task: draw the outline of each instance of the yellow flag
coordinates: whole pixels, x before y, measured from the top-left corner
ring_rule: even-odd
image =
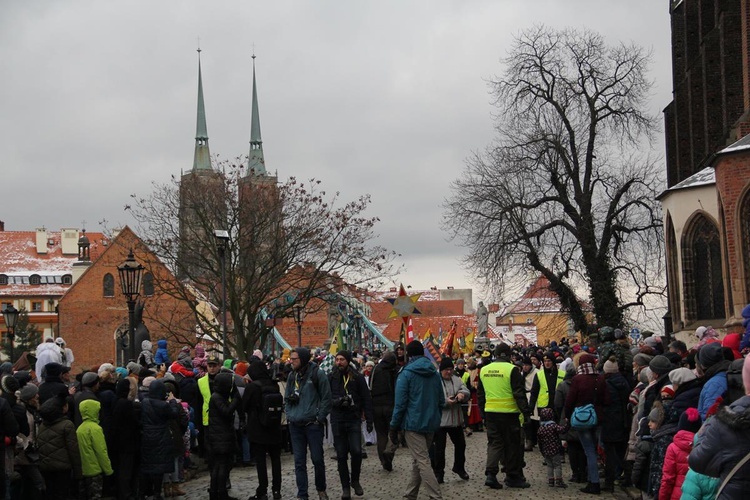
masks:
[[[429,339],[431,336],[431,330],[428,328],[423,337],[423,341]]]

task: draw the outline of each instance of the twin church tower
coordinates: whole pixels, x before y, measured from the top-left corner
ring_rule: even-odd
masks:
[[[243,238],[243,225],[249,230],[251,219],[258,218],[276,220],[272,214],[278,211],[271,207],[278,201],[277,177],[268,173],[265,164],[261,135],[255,68],[255,55],[253,55],[252,109],[250,143],[247,163],[236,173],[237,179],[226,179],[227,173],[213,167],[211,163],[204,99],[200,54],[198,48],[198,99],[194,159],[192,169],[181,174],[179,194],[179,218],[180,246],[177,265],[178,277],[195,279],[208,273],[208,268],[213,267],[212,258],[199,249],[212,246],[214,231],[220,229],[233,231]],[[267,240],[268,231],[267,227],[262,238],[252,237],[257,245],[266,246],[257,240]],[[239,224],[235,227],[226,227],[238,216],[246,224]],[[270,213],[258,214],[261,207],[270,209]],[[228,200],[233,196],[238,197],[235,205]],[[231,188],[236,181],[236,192]]]

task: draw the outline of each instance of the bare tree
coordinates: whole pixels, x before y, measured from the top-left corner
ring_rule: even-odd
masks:
[[[397,254],[374,244],[376,218],[363,216],[371,201],[367,195],[339,206],[339,193],[329,197],[321,188],[319,179],[302,183],[293,178],[278,185],[274,176],[242,176],[242,167],[226,162],[213,171],[197,176],[184,176],[166,185],[155,185],[152,193],[144,198],[133,195],[131,211],[137,223],[136,230],[162,262],[175,272],[180,280],[159,280],[155,285],[165,292],[189,303],[203,332],[217,341],[221,341],[221,322],[217,310],[222,301],[220,252],[214,237],[215,229],[227,230],[230,237],[225,251],[227,310],[229,321],[228,349],[245,359],[253,349],[264,343],[268,332],[260,318],[262,310],[270,317],[292,317],[294,305],[305,305],[308,311],[324,308],[345,287],[376,287],[396,272],[392,263]],[[206,301],[215,307],[206,308]]]
[[[591,31],[555,30],[542,26],[520,33],[505,60],[505,73],[490,82],[496,112],[496,143],[468,160],[465,172],[452,186],[452,195],[445,203],[447,229],[470,248],[465,264],[485,286],[501,294],[505,285],[527,280],[530,272],[547,277],[578,330],[586,332],[589,323],[576,290],[587,289],[598,325],[622,326],[627,310],[644,307],[652,296],[664,297],[661,219],[660,208],[655,198],[662,183],[659,165],[649,154],[657,120],[645,110],[651,85],[647,75],[650,53],[635,45],[607,45],[602,36]]]

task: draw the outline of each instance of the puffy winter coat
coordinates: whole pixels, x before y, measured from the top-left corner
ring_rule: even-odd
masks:
[[[721,408],[714,417],[706,421],[689,457],[690,468],[700,473],[713,477],[720,477],[722,481],[734,467],[750,450],[750,396],[744,396],[727,407]],[[750,489],[750,462],[743,465],[731,479],[718,498],[727,500],[744,497]]]
[[[40,458],[39,467],[42,472],[55,472],[72,470],[75,477],[81,477],[81,458],[74,424],[63,415],[61,403],[56,399],[50,399],[40,406],[39,414],[42,419],[37,436],[37,444]]]
[[[662,466],[669,446],[672,442],[672,440],[677,431],[677,423],[671,423],[669,424],[663,424],[659,428],[652,432],[653,443],[654,443],[651,453],[650,462],[650,482],[651,490],[649,493],[656,498],[660,498],[660,490],[662,478]]]
[[[630,426],[632,422],[632,415],[628,410],[627,405],[630,392],[630,385],[620,372],[611,374],[605,374],[605,379],[609,402],[602,410],[603,416],[601,424],[602,431],[600,439],[604,442],[626,442],[629,436]]]
[[[705,420],[707,412],[720,396],[724,395],[727,390],[727,373],[730,363],[729,361],[723,360],[710,367],[706,372],[705,377],[706,381],[701,391],[699,399],[698,409],[702,419]]]
[[[392,409],[395,402],[395,388],[398,372],[397,360],[395,354],[389,351],[385,353],[382,359],[374,368],[369,381],[371,391],[371,395],[374,408],[383,408]]]
[[[719,478],[713,478],[689,469],[686,475],[685,480],[682,485],[682,495],[681,500],[713,500],[716,496],[720,483]],[[693,447],[699,439],[695,435],[693,442]]]
[[[416,356],[404,367],[397,380],[394,410],[391,421],[391,427],[395,429],[401,429],[419,433],[433,433],[439,429],[441,419],[442,409],[445,405],[445,398],[441,382],[441,378],[435,366],[425,356]]]
[[[640,491],[648,493],[651,489],[650,472],[651,454],[653,447],[653,442],[650,435],[643,435],[636,446],[635,455],[635,459],[631,476],[631,481]]]
[[[117,453],[137,453],[140,449],[141,421],[140,403],[129,399],[130,382],[127,378],[119,381],[116,386],[116,393],[117,399],[114,405],[112,426],[115,430],[114,448],[113,451]]]
[[[89,399],[81,402],[79,409],[82,417],[82,422],[76,432],[81,457],[82,471],[84,477],[90,477],[102,474],[108,476],[113,474],[113,470],[108,455],[104,434],[99,423],[99,418],[100,404],[97,400]]]
[[[271,445],[281,445],[281,423],[269,426],[263,426],[260,421],[259,414],[264,393],[273,392],[280,392],[279,384],[271,378],[264,363],[260,361],[255,361],[250,364],[247,373],[252,382],[246,386],[242,400],[242,405],[246,416],[248,440],[252,443]]]
[[[166,401],[166,390],[163,380],[157,379],[150,384],[148,396],[141,403],[142,434],[141,449],[141,472],[145,474],[154,475],[173,472],[174,468],[174,458],[172,446],[173,441],[168,424],[169,420],[178,419],[185,415],[176,400]]]
[[[660,490],[659,491],[659,498],[666,500],[670,499],[675,500],[679,500],[681,496],[681,488],[689,468],[688,463],[688,457],[692,447],[694,433],[686,430],[680,430],[675,435],[667,450],[664,460]]]
[[[155,366],[155,362],[153,354],[151,350],[152,348],[152,343],[148,340],[143,340],[141,344],[142,351],[139,355],[138,359],[138,363],[143,366],[151,368]]]
[[[154,357],[154,361],[156,365],[167,364],[167,365],[171,364],[171,363],[167,349],[167,342],[164,338],[157,341],[157,349],[156,353]]]
[[[214,455],[223,455],[235,453],[237,446],[237,440],[234,428],[234,415],[239,407],[241,400],[239,393],[233,384],[234,374],[222,372],[216,375],[214,383],[214,391],[209,401],[209,425],[208,429],[209,443],[209,454]]]
[[[705,381],[701,378],[689,381],[677,387],[674,398],[670,407],[665,416],[667,422],[678,422],[682,414],[689,408],[697,408],[701,391]]]

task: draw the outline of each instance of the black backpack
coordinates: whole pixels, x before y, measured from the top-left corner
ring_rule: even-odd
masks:
[[[278,388],[278,384],[268,385],[261,384],[260,381],[253,382],[261,389],[261,404],[258,410],[258,417],[261,425],[265,427],[271,427],[280,425],[282,420],[282,415],[284,408],[284,402],[283,397]]]

